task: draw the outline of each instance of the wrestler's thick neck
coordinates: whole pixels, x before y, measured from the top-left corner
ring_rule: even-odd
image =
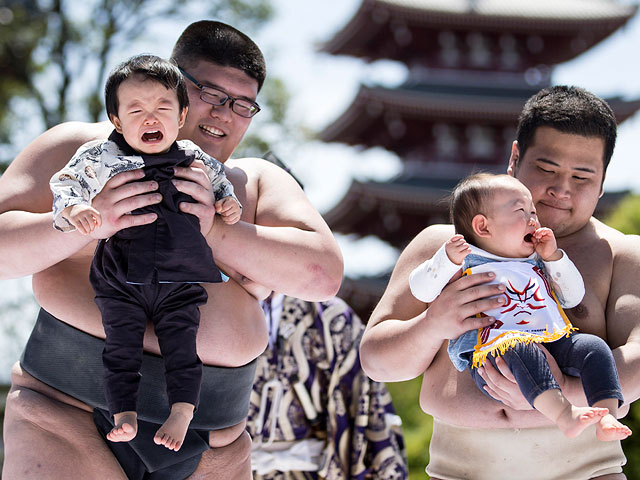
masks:
[[[203,284],[208,291],[208,300],[206,305],[200,307],[200,323],[197,339],[198,353],[204,364],[233,367],[244,365],[260,354],[265,348],[268,336],[261,307],[255,298],[231,278],[230,282],[218,284]],[[36,299],[43,308],[59,319],[79,329],[97,337],[104,338],[104,332],[99,311],[94,301],[94,292],[89,282],[89,271],[93,250],[93,245],[72,257],[33,276],[33,289]],[[160,352],[152,325],[148,323],[144,344],[145,350],[160,355]]]

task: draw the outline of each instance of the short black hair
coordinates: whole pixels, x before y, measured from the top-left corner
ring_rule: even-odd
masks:
[[[126,80],[136,75],[140,75],[144,77],[158,82],[170,90],[175,90],[177,95],[180,111],[189,106],[188,94],[185,81],[180,71],[177,66],[170,62],[157,56],[148,54],[140,54],[132,57],[115,67],[110,73],[105,86],[105,104],[107,113],[110,118],[111,114],[118,118],[118,111],[119,103],[117,93],[119,86]]]
[[[203,20],[190,24],[177,40],[172,53],[171,58],[175,63],[185,70],[200,61],[208,61],[226,67],[232,67],[240,70],[258,82],[258,91],[262,88],[266,75],[266,66],[264,57],[260,49],[248,36],[231,26],[221,22],[207,20]]]
[[[543,89],[528,99],[520,115],[517,131],[517,138],[520,160],[532,143],[537,128],[543,126],[551,127],[563,133],[580,135],[586,137],[598,137],[604,141],[603,167],[605,173],[613,153],[617,135],[617,124],[614,113],[607,102],[588,91],[582,88],[573,86],[554,86]]]

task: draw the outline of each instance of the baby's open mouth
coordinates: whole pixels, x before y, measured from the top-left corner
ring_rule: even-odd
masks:
[[[533,235],[531,233],[524,235],[524,241],[528,243],[532,243],[533,241]]]
[[[150,132],[145,132],[142,136],[142,140],[146,142],[160,141],[163,138],[163,134],[159,131],[148,131]]]

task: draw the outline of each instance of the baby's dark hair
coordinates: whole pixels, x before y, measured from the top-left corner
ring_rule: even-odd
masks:
[[[232,67],[240,70],[258,82],[258,92],[263,85],[266,75],[266,65],[264,57],[260,49],[248,36],[231,26],[224,23],[210,20],[202,20],[191,24],[185,29],[176,42],[171,57],[174,62],[182,68],[187,70],[199,61],[205,61],[214,63],[224,67]]]
[[[488,201],[493,191],[494,180],[504,177],[510,177],[508,175],[487,173],[475,173],[461,180],[454,189],[450,197],[450,220],[454,225],[456,233],[463,235],[468,243],[476,243],[476,239],[472,226],[472,220],[477,214],[488,215],[487,207]]]
[[[109,75],[105,87],[105,102],[106,110],[108,115],[118,117],[118,110],[119,104],[117,92],[119,87],[124,81],[137,75],[143,76],[146,79],[157,81],[169,90],[175,90],[177,95],[180,111],[189,105],[188,93],[184,79],[180,71],[177,66],[170,62],[157,56],[148,54],[143,54],[134,56],[123,62],[113,69]]]

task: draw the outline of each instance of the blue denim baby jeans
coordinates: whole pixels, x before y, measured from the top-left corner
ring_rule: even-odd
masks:
[[[584,392],[590,406],[601,400],[615,398],[619,400],[619,406],[623,404],[623,399],[614,359],[610,349],[604,340],[594,335],[581,333],[575,333],[568,337],[563,337],[556,341],[543,344],[555,359],[564,374],[581,378]],[[502,356],[514,375],[521,391],[532,407],[534,399],[543,392],[550,389],[561,389],[552,374],[543,351],[535,343],[519,344],[506,352]],[[478,373],[476,368],[469,367],[473,379],[482,392],[490,396],[482,387],[487,384]],[[495,357],[488,355],[487,360],[495,366]]]

